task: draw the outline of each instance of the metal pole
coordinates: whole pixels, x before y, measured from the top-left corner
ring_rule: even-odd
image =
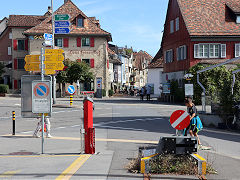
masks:
[[[233,74],[233,78],[232,87],[232,96],[234,92],[235,77],[235,74]]]
[[[199,78],[199,73],[197,73],[197,82],[203,90],[203,94],[202,99],[204,98],[204,104],[202,101],[202,111],[205,112],[206,112],[206,105],[205,101],[206,103],[205,98],[205,90],[204,86],[200,83]]]
[[[41,48],[41,80],[44,81],[44,50],[45,49]],[[44,113],[42,113],[42,154],[44,154]]]
[[[15,111],[12,111],[12,118],[13,126],[13,130],[12,135],[15,135]]]
[[[55,31],[54,33],[55,25],[54,13],[53,8],[53,0],[51,0],[51,4],[52,16],[52,38],[53,36],[52,45],[52,49],[56,48],[55,47],[55,38],[54,40],[55,36]],[[53,104],[56,104],[56,79],[55,75],[52,75],[52,81],[53,79],[52,84],[53,89],[52,87],[53,93],[52,92],[53,99]]]

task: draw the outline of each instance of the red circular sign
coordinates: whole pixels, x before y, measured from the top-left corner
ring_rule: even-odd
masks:
[[[170,122],[172,127],[178,130],[183,130],[181,129],[187,128],[190,123],[190,118],[189,114],[185,111],[181,110],[176,110],[178,111],[173,112],[170,118]]]
[[[49,94],[50,91],[48,85],[44,83],[39,83],[34,86],[34,90],[33,91],[35,96],[39,98],[46,98]]]

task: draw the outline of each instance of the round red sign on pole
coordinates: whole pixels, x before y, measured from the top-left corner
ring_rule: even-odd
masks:
[[[176,110],[178,111],[173,112],[170,118],[170,122],[172,127],[178,130],[183,130],[181,129],[187,128],[190,123],[190,118],[189,114],[185,111],[181,110]]]

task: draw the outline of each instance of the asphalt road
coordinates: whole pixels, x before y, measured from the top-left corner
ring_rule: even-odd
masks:
[[[102,100],[95,100],[94,125],[96,128],[96,138],[105,140],[96,141],[96,151],[101,154],[103,152],[102,156],[91,157],[75,174],[72,178],[93,179],[99,179],[100,176],[103,179],[138,179],[143,177],[140,175],[127,173],[125,167],[131,159],[137,156],[138,147],[150,145],[146,141],[158,141],[161,136],[168,136],[174,134],[175,130],[170,126],[169,117],[173,111],[181,109],[185,110],[185,106],[159,103],[155,101],[147,102],[142,102],[135,98],[111,98]],[[200,154],[218,170],[218,175],[209,175],[208,177],[212,179],[239,179],[238,169],[240,166],[240,134],[214,129],[205,128],[199,133],[203,144],[213,148],[208,151],[201,151]],[[82,113],[82,100],[74,98],[74,108],[67,108],[59,106],[53,108],[53,115],[51,119],[52,133],[53,137],[68,137],[69,141],[46,140],[45,151],[49,154],[77,154],[80,150],[80,143],[70,138],[79,137],[79,131],[81,123]],[[0,98],[0,135],[10,134],[12,130],[11,112],[16,110],[16,133],[31,136],[37,124],[37,119],[24,119],[20,117],[21,98]],[[27,138],[11,139],[0,139],[1,147],[0,154],[4,156],[16,152],[30,152],[37,155],[41,152],[40,139],[28,139],[28,143],[25,142]],[[29,170],[28,174],[20,168],[15,168],[15,173],[9,177],[28,178],[33,178],[33,177],[53,179],[74,159],[74,156],[69,158],[63,157],[55,161],[45,174],[33,168]],[[8,161],[0,158],[0,180],[1,178],[1,173],[8,172],[11,166]],[[69,105],[69,99],[57,99],[57,103],[63,105]],[[28,163],[40,163],[35,159],[28,159]],[[21,166],[25,167],[29,164],[21,159]],[[95,160],[97,168],[91,171],[91,167]],[[176,179],[193,179],[193,177],[179,177]],[[163,179],[175,179],[176,177],[164,176]],[[52,162],[51,157],[45,162]],[[106,171],[101,175],[103,168]],[[101,162],[105,162],[105,168]],[[52,168],[57,165],[60,168]]]

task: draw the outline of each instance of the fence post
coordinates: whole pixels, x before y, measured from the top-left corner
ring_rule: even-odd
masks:
[[[12,135],[15,135],[15,111],[12,111],[12,123],[13,127],[12,131]]]

